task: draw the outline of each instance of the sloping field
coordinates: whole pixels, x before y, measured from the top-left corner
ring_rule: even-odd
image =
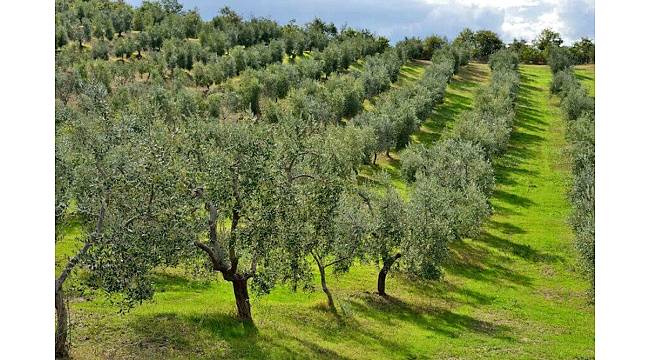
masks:
[[[388,276],[387,299],[374,295],[378,268],[368,265],[355,266],[349,274],[331,277],[329,282],[339,309],[338,315],[327,311],[325,298],[321,291],[293,293],[282,286],[268,295],[251,299],[255,327],[245,327],[236,319],[231,283],[214,280],[214,276],[198,277],[178,268],[159,272],[156,279],[158,289],[153,302],[146,303],[123,315],[106,299],[85,300],[82,293],[72,301],[72,355],[81,359],[215,359],[222,358],[425,359],[559,359],[592,358],[594,353],[594,310],[586,295],[588,284],[577,271],[571,231],[566,221],[570,208],[565,196],[570,176],[564,154],[564,123],[555,98],[549,95],[550,70],[542,66],[522,66],[516,125],[508,153],[496,163],[498,186],[492,201],[495,211],[480,238],[457,243],[452,246],[452,258],[443,280],[438,282],[412,281],[395,272]],[[489,71],[485,65],[471,64],[452,80],[444,103],[416,136],[417,141],[433,142],[452,125],[459,112],[470,108],[478,83],[488,80]],[[417,77],[409,72],[404,77]],[[386,167],[386,158],[379,165]]]

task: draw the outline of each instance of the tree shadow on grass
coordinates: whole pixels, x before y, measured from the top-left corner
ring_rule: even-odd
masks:
[[[351,299],[350,303],[355,311],[366,317],[375,319],[389,324],[396,320],[410,323],[423,329],[432,331],[451,338],[458,338],[462,333],[471,332],[495,338],[513,341],[515,340],[507,334],[511,329],[507,326],[497,324],[462,314],[456,313],[445,308],[428,304],[411,304],[391,296],[382,296],[367,293],[359,295],[359,300]]]
[[[501,201],[520,208],[528,208],[536,203],[525,197],[512,193],[500,189],[496,189],[498,190],[493,191],[492,197]]]
[[[249,358],[266,358],[264,351],[257,343],[259,334],[254,324],[245,323],[230,315],[215,313],[210,313],[191,315],[180,315],[176,313],[158,313],[158,314],[138,316],[128,324],[135,332],[139,341],[130,350],[136,358],[140,352],[148,359],[158,355],[164,358],[180,354],[191,357],[215,356],[216,354],[203,354],[204,348],[200,345],[206,342],[204,331],[216,340],[221,340],[227,342],[230,348],[225,350]],[[216,341],[209,341],[217,346]]]
[[[486,232],[479,238],[475,241],[481,242],[491,247],[499,250],[505,253],[507,253],[532,262],[537,262],[554,263],[560,261],[564,261],[563,257],[558,255],[542,252],[533,248],[527,244],[519,244]]]
[[[505,266],[512,261],[512,259],[494,252],[485,246],[485,241],[478,241],[456,241],[450,245],[450,256],[445,267],[446,272],[454,275],[486,283],[496,284],[508,286],[516,285],[530,287],[533,280],[530,277]]]
[[[411,358],[416,355],[412,353],[412,349],[405,344],[394,341],[384,332],[379,332],[359,322],[353,314],[359,313],[355,298],[342,299],[337,299],[339,307],[348,309],[335,314],[321,304],[314,307],[299,308],[292,312],[289,320],[293,321],[295,326],[308,329],[310,336],[316,336],[320,339],[332,343],[347,342],[351,348],[357,343],[360,347],[369,343],[375,343],[398,358]],[[316,354],[321,355],[325,358],[347,358],[337,353],[305,340],[308,336],[303,336],[295,339],[304,344]],[[392,320],[386,317],[387,326]],[[314,316],[315,311],[320,316]]]
[[[448,303],[453,304],[459,304],[477,307],[488,305],[494,301],[495,297],[488,295],[466,288],[458,286],[443,279],[438,281],[433,280],[413,279],[406,274],[401,272],[395,272],[392,276],[401,286],[405,286],[410,293],[413,293],[425,298],[434,298],[443,300]],[[389,295],[391,290],[389,287],[387,291]]]
[[[415,69],[417,68],[421,69],[425,66],[413,63],[409,63],[408,65],[405,65],[401,67],[400,71],[412,76],[413,77],[419,77],[419,76],[422,71],[422,70]]]
[[[480,83],[486,81],[489,76],[490,70],[486,67],[482,67],[476,64],[468,64],[467,66],[461,67],[460,71],[456,76],[465,81],[475,83]]]
[[[505,234],[524,234],[527,232],[522,228],[517,226],[509,223],[503,222],[499,222],[494,220],[490,220],[487,225],[491,228],[495,229]]]

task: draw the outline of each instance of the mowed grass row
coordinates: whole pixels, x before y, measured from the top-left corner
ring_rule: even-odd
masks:
[[[244,327],[235,317],[231,284],[222,281],[196,279],[177,268],[156,274],[157,293],[153,302],[145,303],[123,316],[104,298],[87,301],[78,298],[72,301],[73,354],[79,358],[179,358],[366,358],[510,358],[561,359],[594,356],[594,312],[585,295],[588,285],[576,270],[576,256],[572,246],[572,236],[566,220],[570,207],[565,197],[569,174],[562,150],[564,144],[564,122],[557,106],[557,99],[549,96],[548,87],[551,77],[548,67],[522,66],[522,84],[517,105],[517,118],[509,152],[497,162],[498,187],[493,200],[495,212],[480,239],[462,241],[453,245],[451,263],[445,267],[446,277],[440,282],[412,281],[397,273],[389,275],[387,287],[390,297],[382,298],[373,294],[378,269],[370,265],[354,266],[351,272],[330,281],[340,310],[338,316],[327,311],[321,291],[293,293],[285,287],[277,288],[269,295],[251,299],[256,327]],[[455,79],[448,88],[455,86]]]
[[[574,69],[576,76],[580,81],[581,83],[587,90],[590,96],[595,97],[595,64],[588,64],[586,65],[578,65],[574,67]]]

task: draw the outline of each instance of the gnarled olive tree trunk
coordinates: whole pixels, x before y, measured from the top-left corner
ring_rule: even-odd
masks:
[[[210,242],[209,244],[195,241],[195,246],[204,251],[208,256],[212,264],[215,271],[221,272],[225,280],[232,283],[238,315],[239,319],[249,322],[253,322],[248,289],[248,280],[253,277],[256,271],[256,257],[253,260],[250,271],[242,273],[238,272],[238,264],[239,260],[232,245],[228,249],[229,265],[219,254],[223,254],[223,249],[218,241],[216,228],[217,210],[215,206],[209,203],[205,203],[210,215],[208,222]],[[231,231],[235,230],[239,221],[240,216],[236,206],[232,216]]]
[[[252,321],[251,309],[247,285],[248,280],[245,276],[240,279],[236,279],[232,281],[234,294],[239,318],[246,321]]]
[[[70,259],[61,273],[55,282],[55,307],[56,315],[55,338],[55,358],[68,358],[68,310],[66,306],[63,291],[63,284],[71,273],[88,251],[99,235],[103,230],[103,226],[106,209],[106,202],[104,199],[100,207],[94,233],[91,234],[87,241],[74,257]]]
[[[68,358],[68,345],[67,341],[68,333],[68,313],[65,304],[62,290],[60,290],[55,292],[56,327],[55,334],[55,358]]]
[[[383,259],[383,266],[379,273],[378,278],[377,287],[377,291],[379,295],[384,296],[386,295],[385,291],[385,287],[386,277],[392,266],[402,255],[398,252],[396,255],[387,257]]]

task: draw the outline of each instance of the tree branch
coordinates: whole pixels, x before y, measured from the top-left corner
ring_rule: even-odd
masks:
[[[95,229],[95,230],[90,236],[88,240],[75,256],[69,260],[62,272],[57,279],[55,283],[55,290],[56,292],[60,291],[65,281],[75,267],[97,239],[101,233],[103,229],[103,224],[105,216],[106,206],[106,202],[103,198],[102,200]]]
[[[304,178],[309,178],[313,180],[315,179],[314,177],[308,174],[302,174],[298,175],[290,177],[290,180],[291,182],[297,179]]]
[[[215,271],[219,271],[223,273],[227,272],[228,268],[224,265],[216,255],[212,249],[206,244],[199,241],[195,241],[194,244],[196,246],[207,254],[211,261],[214,269]]]

